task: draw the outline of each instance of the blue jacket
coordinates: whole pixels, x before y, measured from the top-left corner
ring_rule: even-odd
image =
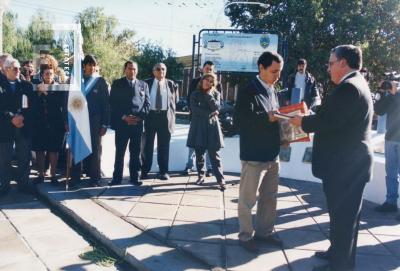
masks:
[[[240,136],[240,159],[244,161],[256,161],[261,162],[276,161],[280,148],[280,134],[278,122],[270,122],[268,117],[267,104],[270,98],[266,90],[262,85],[257,78],[254,78],[246,87],[238,91],[234,112],[234,123],[238,128]],[[278,101],[277,96],[275,101]]]

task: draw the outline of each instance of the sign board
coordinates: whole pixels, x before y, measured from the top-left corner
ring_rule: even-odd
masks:
[[[215,33],[205,33],[201,36],[202,40],[201,62],[202,64],[206,61],[211,61],[215,63],[216,69],[217,71],[238,72],[258,72],[257,61],[259,57],[263,52],[268,51],[278,52],[278,34],[263,34],[241,33]]]

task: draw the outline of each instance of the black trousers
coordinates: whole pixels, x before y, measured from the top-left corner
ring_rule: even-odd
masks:
[[[209,158],[212,166],[213,173],[217,180],[217,181],[221,181],[224,178],[222,168],[220,156],[218,151],[204,148],[197,147],[196,149],[195,147],[196,161],[196,165],[198,173],[198,177],[204,177],[205,173],[205,152],[208,151]]]
[[[121,181],[123,177],[124,158],[127,146],[129,141],[129,149],[130,157],[129,166],[130,180],[138,180],[138,171],[141,169],[140,154],[141,139],[143,131],[143,121],[142,121],[135,125],[128,126],[128,125],[115,129],[115,146],[116,150],[113,177],[113,179],[117,181]]]
[[[344,271],[353,270],[355,263],[356,251],[358,234],[361,208],[362,206],[362,197],[366,182],[368,178],[355,177],[354,179],[348,179],[347,182],[339,179],[332,178],[323,180],[323,188],[326,196],[329,215],[330,217],[330,240],[331,246],[329,249],[330,256],[331,258],[330,263],[332,270],[339,271]]]
[[[169,154],[169,150],[170,144],[171,134],[168,128],[168,124],[167,111],[155,111],[151,110],[145,121],[145,129],[142,156],[142,173],[146,174],[150,171],[152,164],[153,160],[153,156],[154,144],[155,137],[157,134],[157,156],[159,171],[162,174],[168,172]]]
[[[0,172],[1,190],[6,190],[9,185],[11,179],[15,179],[18,184],[18,186],[22,188],[28,185],[29,179],[30,168],[31,154],[31,139],[26,137],[21,133],[21,129],[14,128],[14,140],[10,142],[4,142],[0,143]],[[15,144],[15,151],[18,169],[15,172],[17,176],[13,176],[13,172],[11,164],[12,159],[14,151],[14,142]]]
[[[100,116],[90,116],[90,128],[92,148],[92,153],[87,157],[83,161],[83,165],[85,169],[86,174],[93,180],[97,181],[101,179],[101,141],[100,130],[102,126]],[[71,170],[71,179],[74,181],[79,181],[81,176],[82,168],[82,162],[72,165]]]

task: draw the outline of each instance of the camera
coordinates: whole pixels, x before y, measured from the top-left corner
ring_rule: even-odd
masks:
[[[390,91],[392,88],[392,81],[395,81],[400,82],[400,73],[399,73],[395,71],[392,71],[384,73],[385,77],[385,79],[382,83],[380,87],[380,89],[384,90],[385,91]]]

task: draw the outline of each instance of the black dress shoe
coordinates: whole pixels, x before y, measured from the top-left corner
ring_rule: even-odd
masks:
[[[313,267],[312,271],[333,271],[333,269],[331,268],[329,264],[326,265],[318,266]]]
[[[168,173],[160,173],[158,176],[159,179],[162,180],[169,180],[170,177]]]
[[[119,180],[113,179],[112,181],[108,183],[109,186],[120,185],[121,184],[121,180]]]
[[[254,238],[257,241],[265,242],[266,243],[274,246],[281,247],[283,246],[283,243],[281,239],[276,235],[270,234],[272,235],[265,236],[261,236],[255,235]]]
[[[245,241],[239,240],[239,245],[246,250],[253,253],[257,253],[259,250],[256,243],[255,243],[254,239],[249,239],[251,240]]]
[[[130,180],[131,183],[136,186],[140,186],[144,183],[138,180]]]
[[[314,256],[317,258],[325,260],[329,260],[328,261],[330,260],[330,255],[329,251],[319,251],[315,252]]]
[[[221,192],[222,191],[224,191],[226,189],[225,184],[225,180],[223,179],[219,180],[217,180],[218,185],[219,184]]]
[[[211,177],[212,175],[212,170],[207,170],[205,174],[206,177]]]
[[[375,211],[385,213],[393,212],[397,212],[398,210],[398,208],[396,204],[391,204],[386,202],[381,205],[375,208]]]

